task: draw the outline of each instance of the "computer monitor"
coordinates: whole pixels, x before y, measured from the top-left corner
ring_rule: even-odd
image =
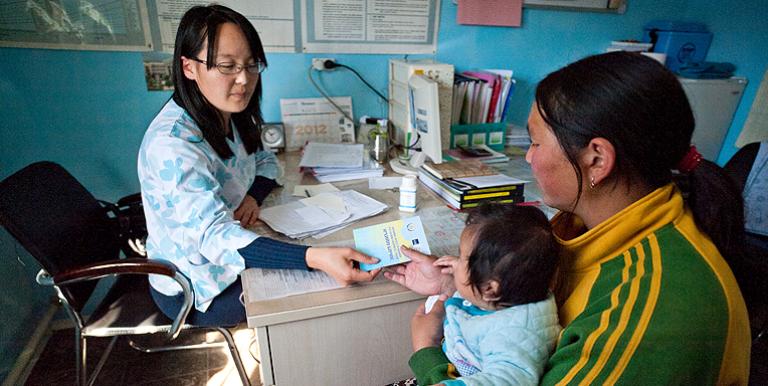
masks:
[[[414,136],[418,135],[421,152],[434,163],[442,163],[441,134],[439,110],[438,83],[435,81],[423,75],[413,73],[408,82],[410,109],[411,114],[410,119],[410,129],[414,131]],[[419,158],[424,158],[417,155],[413,155]]]

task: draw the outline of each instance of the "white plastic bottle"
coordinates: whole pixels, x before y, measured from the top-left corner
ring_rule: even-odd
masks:
[[[399,189],[400,193],[400,199],[399,210],[407,212],[415,212],[417,204],[416,200],[417,196],[417,177],[414,175],[403,175],[401,185]]]

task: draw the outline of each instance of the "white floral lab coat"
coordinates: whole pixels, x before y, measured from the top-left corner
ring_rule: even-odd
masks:
[[[226,140],[235,156],[223,161],[203,137],[202,133],[189,114],[171,99],[150,124],[139,151],[138,172],[148,231],[147,252],[149,258],[171,262],[191,281],[195,297],[194,306],[198,310],[204,313],[214,298],[237,279],[244,266],[244,260],[236,250],[253,242],[259,235],[241,227],[233,217],[234,210],[240,205],[256,175],[277,179],[281,171],[274,154],[262,150],[248,156],[237,131],[233,129],[234,140]],[[172,297],[182,291],[180,286],[170,278],[150,274],[150,284],[159,292]]]

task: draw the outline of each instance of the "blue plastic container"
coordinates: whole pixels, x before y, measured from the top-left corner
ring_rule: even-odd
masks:
[[[700,23],[688,22],[662,21],[658,20],[647,23],[644,29],[643,42],[655,42],[653,51],[667,54],[666,66],[671,70],[676,72],[681,66],[687,63],[696,63],[704,61],[712,39],[712,33],[708,31],[705,25]]]

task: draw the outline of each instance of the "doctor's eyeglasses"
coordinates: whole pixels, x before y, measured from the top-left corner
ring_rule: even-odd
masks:
[[[267,67],[265,63],[261,62],[257,62],[253,64],[246,65],[242,65],[234,62],[222,62],[214,64],[214,65],[218,71],[222,74],[227,75],[232,75],[240,73],[244,68],[248,75],[257,75],[263,72]],[[188,57],[190,59],[203,64],[208,65],[208,62],[194,57]]]

